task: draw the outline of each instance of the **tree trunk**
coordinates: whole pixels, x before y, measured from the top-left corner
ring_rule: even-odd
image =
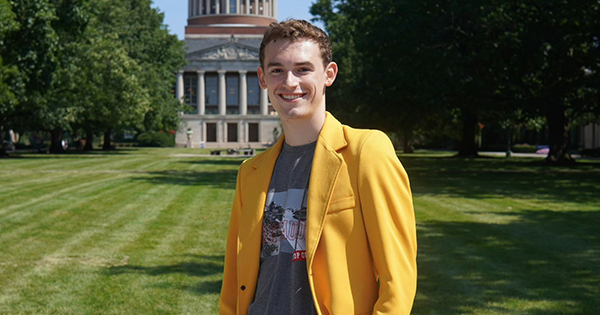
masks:
[[[476,132],[476,128],[478,128],[478,119],[476,114],[472,112],[466,112],[463,117],[463,128],[461,145],[459,150],[458,157],[478,157],[478,150],[477,145],[475,140]]]
[[[62,145],[62,142],[63,130],[59,128],[56,128],[50,131],[51,135],[51,138],[50,153],[64,153],[65,151]]]
[[[94,134],[93,132],[88,130],[87,132],[86,130],[86,143],[85,141],[84,151],[91,151],[93,150],[93,146]]]
[[[568,150],[568,137],[570,124],[568,119],[565,115],[565,110],[563,106],[552,106],[548,111],[546,117],[548,121],[549,129],[549,152],[545,162],[553,164],[571,164],[576,162],[571,156]]]
[[[107,129],[104,133],[104,141],[102,150],[108,151],[106,150],[112,150],[111,141],[111,129]]]
[[[0,122],[0,157],[8,156],[6,149],[4,145],[5,129],[4,119],[2,117],[2,120]]]
[[[413,140],[412,142],[413,135],[413,131],[411,127],[407,126],[404,126],[402,134],[403,134],[403,152],[406,153],[414,153]]]

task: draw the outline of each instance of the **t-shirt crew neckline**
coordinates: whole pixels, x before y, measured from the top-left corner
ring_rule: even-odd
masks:
[[[292,146],[288,144],[285,142],[283,144],[282,151],[288,154],[297,154],[309,152],[313,150],[315,148],[317,141],[313,141],[313,142],[303,145],[296,146]]]

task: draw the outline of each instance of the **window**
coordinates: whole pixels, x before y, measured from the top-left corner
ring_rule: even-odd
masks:
[[[206,141],[209,142],[217,142],[217,135],[216,137],[217,132],[217,128],[216,123],[206,123]]]
[[[217,74],[206,74],[205,77],[205,87],[206,93],[205,97],[206,105],[218,105],[218,79]]]
[[[184,99],[186,104],[191,105],[196,105],[197,103],[197,76],[195,75],[184,75]]]
[[[259,142],[259,124],[257,123],[249,123],[248,126],[248,138],[249,142]]]
[[[227,142],[237,142],[238,140],[238,124],[236,123],[227,123]]]
[[[248,105],[259,105],[260,101],[260,86],[259,88],[258,78],[256,74],[248,74],[247,79],[247,99]]]
[[[239,76],[236,74],[230,73],[232,74],[226,74],[226,87],[227,91],[226,96],[226,103],[227,107],[226,110],[227,114],[235,114],[233,115],[239,114]]]
[[[258,83],[258,78],[255,72],[251,74],[248,74],[247,79],[247,100],[248,104],[247,113],[251,115],[255,115],[260,114],[260,87]]]
[[[233,14],[237,13],[236,8],[236,0],[229,0],[230,2],[230,12],[228,12]]]

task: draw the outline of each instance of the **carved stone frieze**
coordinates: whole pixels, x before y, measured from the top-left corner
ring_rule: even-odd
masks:
[[[229,44],[222,46],[194,53],[189,56],[188,60],[193,61],[212,60],[210,61],[221,60],[259,60],[259,51],[240,46],[234,43],[229,43]]]

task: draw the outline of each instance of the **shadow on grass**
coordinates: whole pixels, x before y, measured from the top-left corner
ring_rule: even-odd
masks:
[[[218,159],[208,158],[203,158],[201,159],[192,159],[188,160],[178,161],[180,163],[199,165],[221,165],[234,166],[239,167],[245,159],[239,158]]]
[[[444,195],[467,198],[514,197],[532,197],[539,199],[586,203],[593,202],[598,202],[598,193],[600,189],[600,164],[582,164],[566,167],[554,167],[548,166],[537,160],[518,159],[513,161],[492,158],[471,160],[439,158],[410,158],[403,161],[411,180],[411,185],[415,195]]]
[[[489,224],[477,222],[451,222],[431,221],[418,224],[419,251],[418,262],[419,270],[418,295],[412,314],[473,314],[495,312],[501,314],[600,314],[600,306],[597,302],[600,291],[600,233],[597,228],[600,224],[600,212],[573,211],[563,212],[527,210],[516,213],[520,218],[508,224]]]
[[[201,277],[199,278],[209,277],[223,272],[224,255],[185,255],[182,259],[186,261],[173,264],[153,266],[131,265],[117,266],[104,269],[102,273],[109,276],[116,276],[126,274],[140,274],[150,276],[159,276],[177,274],[183,274],[192,277]],[[166,282],[156,283],[156,287],[174,288],[190,291],[199,295],[219,293],[221,288],[221,280],[213,280],[203,279],[193,285],[182,285]]]
[[[235,189],[237,174],[237,170],[205,171],[179,170],[171,170],[167,171],[156,171],[144,172],[144,176],[138,176],[132,177],[130,179],[148,182],[153,184],[164,185],[181,185],[188,186],[188,185],[213,187],[223,189]]]
[[[112,276],[130,273],[138,273],[153,276],[157,276],[169,274],[185,274],[189,276],[203,277],[212,275],[223,272],[223,264],[224,256],[212,256],[192,255],[194,256],[185,255],[188,257],[193,257],[191,262],[189,258],[183,259],[188,261],[181,262],[174,264],[168,265],[150,266],[130,265],[117,266],[108,268],[103,271],[104,273]]]

